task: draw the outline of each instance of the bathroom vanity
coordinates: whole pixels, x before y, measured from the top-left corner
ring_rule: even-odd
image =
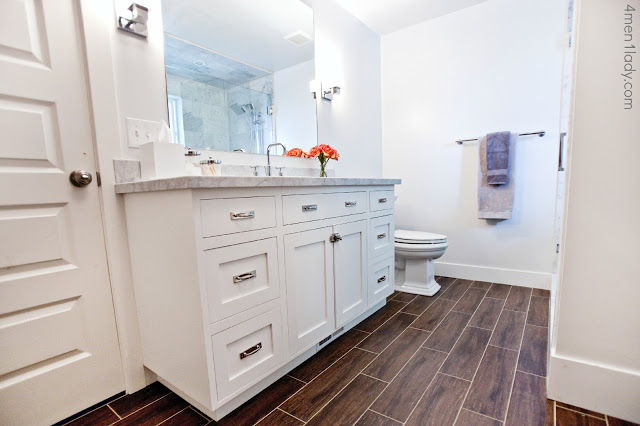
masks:
[[[145,366],[158,375],[160,381],[214,419],[219,419],[249,399],[386,303],[386,297],[394,291],[394,186],[399,180],[383,179],[272,177],[209,177],[191,176],[120,184],[115,189],[124,196],[136,300]]]

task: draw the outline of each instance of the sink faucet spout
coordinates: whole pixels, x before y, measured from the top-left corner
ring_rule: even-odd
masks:
[[[270,150],[271,148],[277,146],[281,146],[285,152],[282,154],[286,154],[287,150],[286,146],[284,144],[280,143],[273,143],[267,146],[267,174],[268,176],[272,176],[270,160]]]

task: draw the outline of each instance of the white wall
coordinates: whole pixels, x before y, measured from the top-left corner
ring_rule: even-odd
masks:
[[[307,151],[317,144],[316,102],[310,92],[310,81],[315,80],[315,61],[311,60],[274,72],[275,104],[277,108],[276,122],[277,140],[286,145],[288,149],[296,147]]]
[[[549,397],[635,422],[640,423],[640,291],[640,170],[638,163],[640,159],[640,84],[636,78],[626,80],[622,75],[627,59],[632,61],[634,70],[640,68],[640,54],[633,53],[625,59],[625,46],[638,46],[640,39],[640,2],[624,0],[582,0],[577,3],[577,28],[574,82],[573,116],[568,171],[568,185],[561,276],[556,304],[548,387]],[[632,42],[624,41],[624,10],[627,5],[634,6]],[[630,83],[635,103],[632,109],[624,110],[624,83]],[[637,47],[626,50],[637,52]]]
[[[562,76],[563,48],[561,41],[566,31],[566,6],[562,0],[491,0],[385,36],[382,41],[383,121],[383,176],[402,178],[403,183],[397,188],[396,227],[447,234],[450,247],[437,265],[436,272],[444,275],[549,288],[555,249],[553,236]],[[478,143],[473,142],[460,146],[453,142],[500,130],[523,132],[546,130],[545,138],[523,137],[517,142],[517,168],[515,205],[512,219],[496,223],[477,218]]]
[[[145,39],[117,30],[115,9],[129,6],[125,0],[101,1],[81,0],[83,28],[85,39],[98,162],[102,180],[101,194],[103,207],[103,218],[113,297],[127,391],[134,392],[154,378],[146,375],[143,367],[122,197],[114,193],[115,180],[112,161],[117,158],[137,158],[137,149],[128,148],[126,117],[155,121],[167,120],[167,111],[162,28],[161,0],[142,0],[138,2],[149,7],[149,37]],[[340,176],[381,176],[380,95],[380,58],[379,37],[340,8],[332,0],[319,2],[315,16],[316,34],[316,61],[319,75],[335,76],[337,72],[345,79],[345,95],[333,104],[319,100],[318,125],[321,131],[320,143],[330,143],[342,153]],[[266,157],[257,155],[225,152],[218,155],[226,164],[266,164]],[[274,160],[276,165],[294,167],[317,167],[317,161],[281,157]],[[367,148],[367,161],[362,161],[360,151]],[[340,63],[326,62],[339,57]]]
[[[381,100],[381,79],[380,36],[371,30],[332,0],[313,1],[315,33],[315,55],[317,79],[330,84],[334,82],[342,87],[342,92],[334,97],[334,101],[318,100],[318,125],[319,143],[328,144],[337,149],[341,156],[338,162],[329,161],[329,169],[336,169],[336,176],[363,177],[380,177],[382,173]]]

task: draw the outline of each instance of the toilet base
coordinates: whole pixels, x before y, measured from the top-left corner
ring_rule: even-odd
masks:
[[[395,285],[395,290],[415,294],[429,296],[433,296],[440,290],[441,286],[435,281],[434,274],[434,263],[432,259],[406,259],[405,274],[405,281],[400,285]]]

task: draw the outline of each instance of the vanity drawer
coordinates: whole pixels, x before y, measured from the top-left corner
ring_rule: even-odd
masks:
[[[283,201],[283,220],[285,225],[329,218],[364,213],[366,212],[366,203],[367,201],[366,192],[334,193],[291,195],[286,195],[282,197]]]
[[[393,190],[384,190],[380,191],[371,191],[370,196],[369,203],[370,211],[377,211],[390,209],[394,208],[395,195]]]
[[[271,228],[276,226],[275,196],[263,196],[261,197],[235,198],[200,200],[200,206],[201,224],[203,237],[211,237],[221,235],[267,228]]]
[[[276,308],[225,330],[212,336],[212,343],[218,399],[221,400],[277,367],[285,359],[281,313],[280,308]]]
[[[372,265],[369,270],[368,297],[368,306],[374,305],[393,293],[394,289],[394,272],[394,258],[393,256]]]
[[[210,322],[215,322],[279,297],[279,282],[276,237],[234,245],[204,251],[205,277],[208,298]]]
[[[395,246],[394,245],[394,215],[387,215],[389,216],[376,217],[370,220],[369,260],[375,260],[384,256],[393,255]]]

